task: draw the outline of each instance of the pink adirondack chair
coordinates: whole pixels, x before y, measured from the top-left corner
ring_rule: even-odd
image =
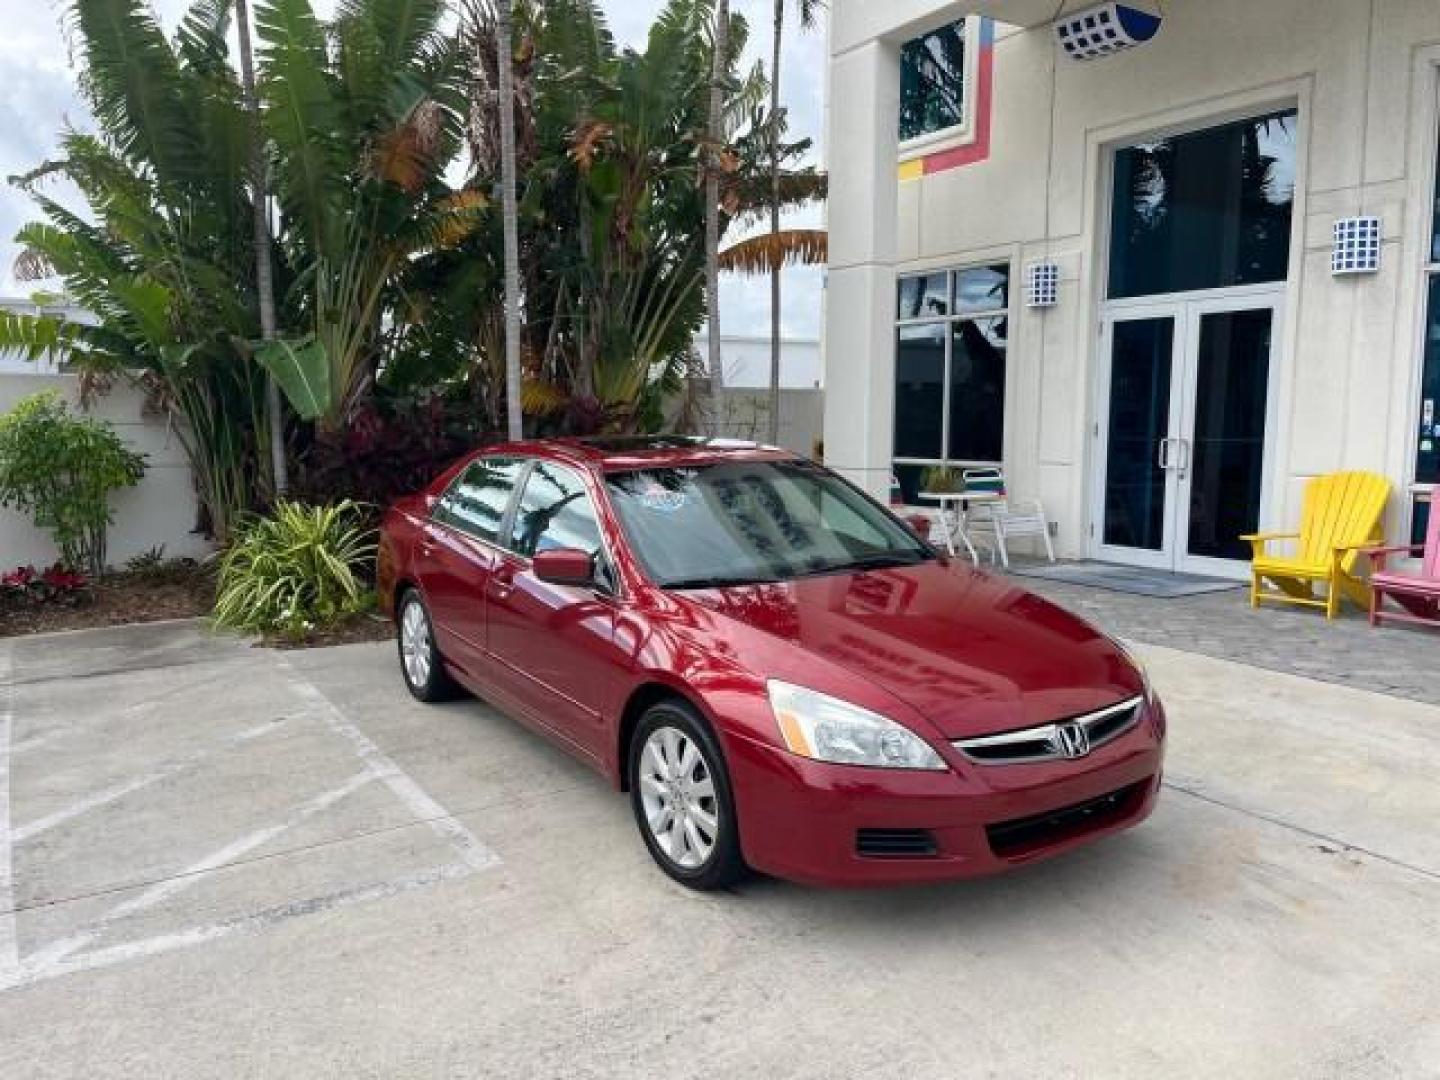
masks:
[[[1431,506],[1426,542],[1422,545],[1381,548],[1369,550],[1372,567],[1370,617],[1371,624],[1377,626],[1385,619],[1436,626],[1440,626],[1440,502]],[[1423,559],[1418,574],[1386,569],[1386,558],[1399,553],[1418,555]],[[1403,610],[1387,609],[1383,606],[1387,596]]]

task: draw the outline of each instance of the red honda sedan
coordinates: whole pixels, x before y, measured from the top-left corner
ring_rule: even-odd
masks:
[[[630,797],[640,834],[660,868],[686,886],[724,887],[748,868],[826,886],[925,881],[994,873],[1138,824],[1154,807],[1161,779],[1165,715],[1141,668],[1121,647],[1083,621],[1008,581],[942,555],[860,490],[817,464],[778,450],[713,440],[659,437],[514,443],[485,450],[453,466],[426,490],[399,502],[385,517],[378,563],[382,601],[398,622],[401,672],[413,696],[433,702],[462,687],[482,696],[591,765]]]

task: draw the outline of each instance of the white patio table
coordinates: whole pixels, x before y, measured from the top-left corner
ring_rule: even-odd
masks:
[[[955,543],[957,539],[962,543],[974,563],[979,566],[980,558],[966,528],[969,509],[972,504],[999,502],[1004,497],[998,492],[981,491],[957,492],[926,491],[918,493],[921,499],[938,503],[942,528],[947,551],[953,556],[958,554]]]

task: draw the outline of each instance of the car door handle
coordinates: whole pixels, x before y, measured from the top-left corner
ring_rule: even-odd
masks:
[[[502,578],[492,574],[487,587],[487,593],[491,598],[504,601],[514,590],[514,584],[513,579],[506,577]]]

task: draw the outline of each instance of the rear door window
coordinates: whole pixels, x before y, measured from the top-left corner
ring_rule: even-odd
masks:
[[[433,512],[433,519],[488,543],[498,543],[501,527],[517,481],[525,462],[516,458],[482,458],[466,467],[439,500]]]

